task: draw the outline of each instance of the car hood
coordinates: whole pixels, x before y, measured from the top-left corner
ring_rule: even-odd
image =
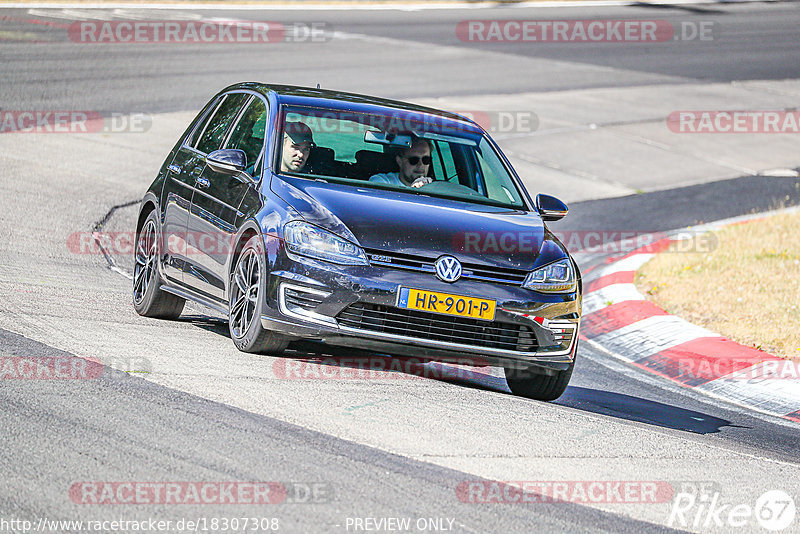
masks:
[[[529,270],[567,256],[563,247],[547,229],[538,213],[426,196],[281,176],[272,180],[272,190],[295,209],[308,222],[326,229],[367,249],[434,258],[444,254],[451,254],[463,262],[513,269]]]

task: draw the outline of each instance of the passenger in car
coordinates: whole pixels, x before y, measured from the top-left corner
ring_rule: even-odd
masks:
[[[398,172],[376,174],[368,178],[371,182],[418,188],[433,181],[431,177],[426,176],[431,162],[431,146],[428,140],[415,137],[411,146],[403,149],[394,157],[399,168]]]
[[[284,134],[283,147],[281,157],[281,172],[301,172],[306,164],[313,146],[313,135],[311,130],[304,122],[286,122],[284,129]]]

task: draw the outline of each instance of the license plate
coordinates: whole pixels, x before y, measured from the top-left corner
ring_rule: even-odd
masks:
[[[436,313],[466,317],[490,321],[494,319],[496,304],[494,300],[476,298],[444,293],[401,287],[399,292],[398,307],[432,312]]]

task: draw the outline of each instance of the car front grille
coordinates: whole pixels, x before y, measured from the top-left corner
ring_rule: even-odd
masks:
[[[432,258],[373,249],[366,249],[370,264],[384,267],[424,272],[435,276],[435,268],[434,263],[436,258]],[[527,275],[527,271],[515,269],[482,265],[462,262],[462,278],[521,286]]]
[[[537,340],[532,330],[523,325],[493,321],[485,321],[469,318],[437,314],[421,311],[367,303],[355,303],[344,309],[337,317],[339,324],[356,329],[486,348],[523,352],[531,352],[537,350]]]

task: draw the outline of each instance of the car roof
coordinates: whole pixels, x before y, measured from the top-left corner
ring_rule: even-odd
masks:
[[[228,87],[223,91],[228,91],[236,89],[247,89],[258,92],[266,96],[273,95],[279,105],[309,106],[369,113],[391,112],[401,119],[407,118],[411,120],[419,119],[421,114],[435,117],[436,122],[442,126],[480,134],[484,133],[483,129],[468,118],[449,112],[405,102],[340,91],[287,85],[272,85],[255,82],[245,82]]]

